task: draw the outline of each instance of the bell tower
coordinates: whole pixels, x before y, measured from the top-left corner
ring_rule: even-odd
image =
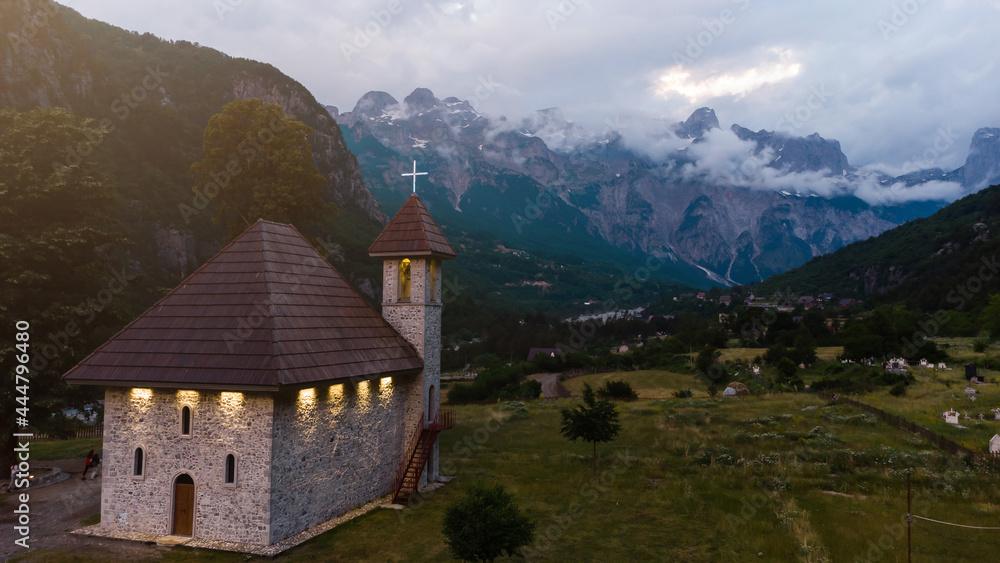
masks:
[[[414,346],[424,361],[422,395],[417,403],[421,407],[424,425],[430,423],[438,413],[440,402],[440,372],[442,299],[442,261],[454,258],[456,253],[417,195],[413,194],[370,247],[369,256],[383,258],[383,284],[382,315],[402,336]],[[438,445],[436,441],[425,474],[430,481],[438,478]]]

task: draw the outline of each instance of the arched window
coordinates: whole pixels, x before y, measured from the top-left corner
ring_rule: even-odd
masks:
[[[236,464],[236,458],[234,454],[231,453],[226,456],[225,463],[225,467],[224,484],[231,486],[235,486],[236,484],[237,469]]]
[[[132,478],[143,479],[144,475],[145,462],[144,457],[144,449],[140,446],[135,448],[133,458]]]
[[[398,301],[410,301],[411,271],[411,263],[409,259],[402,259],[399,264],[398,281]]]
[[[438,301],[437,296],[437,260],[431,259],[430,262],[430,272],[429,279],[430,277],[429,290],[429,301],[434,302]]]
[[[191,437],[192,412],[190,406],[184,405],[181,410],[180,429],[181,436]]]

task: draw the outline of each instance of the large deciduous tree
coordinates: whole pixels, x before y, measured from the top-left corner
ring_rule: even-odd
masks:
[[[336,212],[336,205],[324,203],[322,196],[326,180],[314,165],[311,145],[312,129],[303,123],[287,116],[278,104],[267,104],[259,99],[232,101],[210,119],[203,136],[204,158],[190,167],[196,182],[192,204],[182,203],[179,210],[186,220],[211,204],[215,206],[215,220],[226,225],[232,239],[258,219],[264,219],[293,224],[302,229],[324,225]]]
[[[102,174],[96,162],[87,158],[102,142],[105,131],[66,110],[57,108],[19,113],[11,109],[0,110],[0,258],[0,374],[0,435],[0,467],[10,467],[17,408],[14,376],[15,368],[15,323],[22,320],[30,324],[30,366],[26,417],[32,426],[44,428],[64,406],[79,405],[93,396],[85,390],[63,384],[61,374],[93,347],[93,334],[117,323],[125,306],[121,297],[134,276],[122,269],[116,251],[127,244],[116,221],[111,218],[115,201],[109,180]],[[69,163],[60,158],[70,148],[82,157]]]
[[[593,471],[596,476],[597,470],[597,458],[596,443],[612,441],[621,430],[618,411],[614,403],[606,399],[597,400],[594,390],[585,382],[583,390],[583,404],[579,404],[573,409],[565,409],[561,410],[563,419],[561,434],[573,442],[578,438],[593,444]]]

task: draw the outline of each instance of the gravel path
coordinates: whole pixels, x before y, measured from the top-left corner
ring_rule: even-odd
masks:
[[[69,479],[41,488],[0,493],[0,560],[4,561],[26,553],[24,548],[14,543],[19,536],[14,530],[16,516],[13,512],[18,505],[18,495],[25,492],[29,493],[30,527],[29,552],[41,548],[68,549],[84,553],[94,553],[94,560],[108,560],[131,561],[154,557],[157,550],[154,546],[111,540],[81,537],[68,533],[73,530],[82,527],[81,520],[100,512],[101,478],[82,480],[83,459],[38,462],[38,466],[57,467],[70,474]],[[43,561],[44,557],[28,557],[29,561]]]
[[[531,375],[528,377],[540,381],[542,385],[543,398],[550,399],[555,399],[563,397],[570,397],[571,395],[567,389],[561,385],[558,379],[560,374],[558,373],[541,373]]]

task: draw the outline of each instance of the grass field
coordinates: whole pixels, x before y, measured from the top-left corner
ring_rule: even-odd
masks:
[[[35,441],[31,443],[31,458],[41,461],[60,460],[79,458],[81,461],[86,457],[90,450],[101,452],[102,438],[96,437],[94,438],[82,438],[70,440],[49,440]]]
[[[739,359],[743,361],[750,361],[759,356],[763,356],[767,350],[766,348],[725,348],[720,350],[720,360],[725,361]],[[818,359],[826,361],[832,360],[842,353],[842,347],[821,347],[817,348],[817,355]]]
[[[637,392],[640,398],[671,398],[674,392],[681,389],[689,389],[697,395],[707,395],[706,387],[695,374],[678,374],[663,370],[641,370],[637,371],[625,371],[594,374],[589,374],[564,380],[562,384],[576,396],[581,396],[584,383],[588,383],[595,389],[603,385],[606,380],[624,380],[630,383]]]
[[[569,442],[559,436],[560,409],[575,404],[572,400],[530,402],[523,418],[509,418],[510,411],[482,405],[458,407],[458,425],[441,436],[442,465],[457,479],[404,511],[376,510],[284,554],[278,561],[447,561],[451,559],[440,530],[445,506],[460,497],[465,485],[477,479],[500,482],[514,494],[521,507],[539,526],[529,557],[551,561],[847,561],[856,560],[905,561],[906,470],[913,470],[914,512],[942,520],[985,526],[1000,526],[1000,496],[995,475],[982,475],[917,438],[844,406],[830,407],[813,395],[788,395],[740,400],[705,399],[641,401],[619,405],[624,430],[616,441],[598,446],[601,458],[597,477],[590,472],[590,444]],[[997,533],[954,528],[919,522],[914,525],[914,561],[963,560],[994,560]],[[245,561],[241,555],[176,548],[157,555],[164,561]],[[31,561],[84,561],[77,554],[38,551]]]

